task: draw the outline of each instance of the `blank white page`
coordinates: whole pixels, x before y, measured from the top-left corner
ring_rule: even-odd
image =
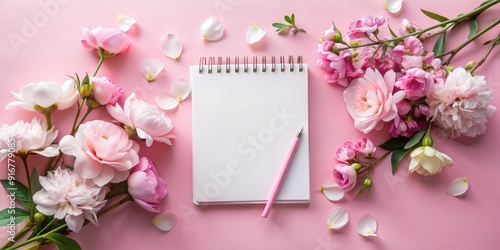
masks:
[[[310,201],[309,170],[308,85],[308,66],[303,64],[303,72],[298,71],[299,64],[294,65],[294,71],[290,72],[290,65],[286,64],[284,73],[277,64],[276,72],[271,72],[271,64],[266,64],[267,73],[262,71],[262,65],[257,65],[257,72],[253,72],[251,64],[247,73],[243,72],[243,65],[239,66],[240,72],[236,74],[234,65],[230,65],[230,73],[225,73],[226,65],[222,65],[222,72],[217,73],[215,69],[209,75],[206,65],[204,72],[200,74],[198,65],[189,67],[192,85],[193,163],[193,201],[197,204],[265,203],[281,169],[286,155],[297,132],[303,127],[304,131],[299,145],[278,196],[277,202],[298,203],[305,203]]]

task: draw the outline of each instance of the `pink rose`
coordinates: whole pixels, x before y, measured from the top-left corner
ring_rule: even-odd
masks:
[[[404,76],[400,78],[395,82],[395,86],[405,90],[406,92],[406,97],[410,100],[417,100],[421,98],[426,96],[432,90],[434,83],[433,76],[429,73],[419,68],[411,68],[405,72]]]
[[[137,165],[132,170],[127,182],[128,182],[128,191],[136,203],[148,211],[158,213],[161,211],[160,206],[160,201],[167,194],[166,181],[160,177],[159,177],[156,169],[151,160],[145,157],[142,157]]]
[[[347,141],[339,148],[338,149],[336,153],[337,160],[338,160],[344,163],[348,163],[353,160],[354,160],[356,156],[356,152],[354,149],[353,143],[349,141]]]
[[[359,141],[354,144],[354,150],[362,156],[364,156],[365,157],[370,155],[375,152],[376,149],[373,144],[372,141],[367,138],[363,138],[363,139]]]
[[[347,33],[350,38],[353,39],[357,39],[362,38],[373,33],[377,31],[379,27],[388,22],[388,18],[382,15],[381,15],[377,17],[369,16],[365,16],[355,21],[351,22],[349,29]]]
[[[120,127],[109,122],[98,120],[93,120],[80,125],[74,137],[70,135],[63,136],[59,144],[60,150],[65,154],[70,155],[75,157],[74,170],[80,176],[87,179],[92,179],[95,184],[102,186],[110,182],[115,183],[123,181],[129,176],[129,170],[139,162],[138,152],[139,148],[138,144],[128,138],[128,134]]]
[[[90,81],[94,83],[94,86],[92,92],[91,97],[101,105],[115,105],[118,100],[123,94],[123,88],[112,81],[107,77],[91,77]]]
[[[80,27],[80,34],[82,38],[81,42],[86,49],[92,50],[97,49],[98,54],[102,57],[106,58],[110,58],[117,54],[125,52],[128,48],[130,43],[129,37],[124,33],[118,29],[114,28],[96,27],[91,29],[84,27]]]
[[[397,114],[397,110],[396,103],[402,100],[405,96],[405,91],[399,91],[393,94],[395,75],[394,71],[390,70],[383,76],[378,72],[368,68],[363,78],[358,78],[352,81],[344,91],[343,96],[349,113],[354,120],[354,126],[362,132],[367,133],[374,129],[381,129],[381,121],[387,122],[392,120]]]
[[[135,98],[135,94],[133,92],[124,102],[123,108],[118,104],[106,106],[109,114],[115,119],[125,125],[127,129],[135,132],[138,137],[145,140],[148,147],[152,145],[153,141],[158,141],[172,146],[170,139],[175,137],[172,135],[168,134],[173,127],[171,119],[167,116],[156,106]]]
[[[349,165],[341,164],[337,165],[335,165],[333,169],[333,174],[334,178],[339,186],[343,188],[345,192],[352,190],[355,186],[357,178],[357,174],[354,168]]]

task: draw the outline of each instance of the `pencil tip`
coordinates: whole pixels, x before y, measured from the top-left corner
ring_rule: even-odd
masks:
[[[301,138],[303,131],[304,127],[303,126],[299,132],[298,132],[296,137],[299,138]]]

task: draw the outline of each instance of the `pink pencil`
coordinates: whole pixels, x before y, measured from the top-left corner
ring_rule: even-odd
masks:
[[[303,128],[297,133],[297,134],[295,138],[293,140],[290,148],[285,158],[283,165],[271,192],[263,212],[262,215],[263,218],[267,218],[271,208],[273,205],[276,199],[287,172],[292,161],[295,153],[299,144],[301,136],[302,136]]]

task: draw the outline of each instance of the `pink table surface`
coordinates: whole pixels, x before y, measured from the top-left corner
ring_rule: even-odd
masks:
[[[342,88],[324,83],[321,70],[315,65],[318,35],[334,21],[344,32],[350,22],[366,13],[389,15],[391,27],[398,27],[401,20],[406,18],[424,27],[435,23],[419,12],[420,7],[451,17],[476,7],[481,1],[405,1],[403,10],[398,16],[391,16],[384,9],[382,0],[323,1],[248,1],[242,0],[180,1],[82,1],[60,0],[26,1],[4,0],[0,7],[0,108],[14,99],[9,91],[18,92],[24,84],[43,80],[66,81],[68,75],[93,71],[98,60],[97,55],[84,49],[79,42],[78,26],[116,26],[115,17],[120,14],[133,16],[139,23],[130,34],[132,44],[127,52],[105,62],[99,74],[108,76],[125,88],[126,95],[132,92],[150,103],[159,91],[169,91],[172,81],[181,77],[189,79],[188,65],[197,64],[200,56],[256,56],[303,55],[305,63],[309,64],[311,202],[307,205],[276,205],[267,220],[260,217],[264,205],[198,207],[192,204],[191,133],[191,99],[184,101],[176,111],[165,112],[173,119],[174,147],[157,144],[147,149],[143,143],[141,155],[150,157],[156,165],[160,174],[168,183],[168,194],[161,207],[178,215],[177,226],[170,232],[161,232],[149,223],[155,214],[147,212],[132,202],[98,219],[101,226],[87,225],[79,234],[70,234],[85,249],[386,249],[497,249],[500,242],[498,235],[500,196],[499,180],[500,176],[496,148],[500,140],[498,111],[489,121],[486,133],[473,139],[447,140],[437,138],[434,145],[454,159],[457,165],[436,176],[426,177],[407,173],[407,162],[392,177],[388,161],[383,162],[373,173],[374,186],[370,196],[362,195],[355,199],[352,192],[341,202],[333,203],[327,200],[318,188],[333,181],[331,174],[335,150],[346,140],[357,140],[365,136],[355,129],[342,100]],[[497,73],[500,63],[498,49],[477,73],[485,75],[494,94],[493,105],[500,106],[498,95],[500,79]],[[205,42],[200,39],[201,22],[212,16],[218,17],[225,24],[225,37],[217,42]],[[160,48],[160,37],[166,33],[177,34],[185,47],[179,62],[165,57]],[[275,34],[271,23],[281,20],[284,14],[296,13],[297,24],[305,29],[308,33],[284,36]],[[139,71],[139,64],[145,58],[159,58],[165,65],[166,70],[154,83],[147,83]],[[356,221],[366,213],[372,214],[379,222],[378,237],[368,239],[356,234]],[[335,232],[327,229],[326,220],[329,210],[341,206],[350,213],[350,221],[344,229]],[[257,21],[267,32],[264,46],[258,49],[251,48],[245,41],[246,29]],[[460,177],[468,177],[471,188],[463,198],[449,197],[444,191],[450,181]],[[486,48],[479,45],[495,34],[490,34],[466,50],[456,61],[463,64],[472,59],[479,60]],[[33,113],[16,108],[1,113],[0,123],[10,124],[19,119],[31,120]],[[56,126],[70,124],[69,112],[56,112],[54,116]],[[493,21],[500,12],[499,6],[482,16],[480,23]],[[468,30],[464,26],[461,33],[448,40],[455,45],[464,40]],[[387,139],[387,133],[383,132],[368,135],[377,144]],[[12,45],[7,37],[13,33],[24,37],[23,43]],[[22,34],[24,22],[32,22],[37,25],[27,36]],[[0,192],[0,209],[7,206],[6,194],[2,188]],[[89,118],[109,118],[103,109]],[[6,241],[6,228],[1,228],[0,242]],[[6,167],[1,167],[0,178],[6,178]],[[22,167],[19,163],[17,178],[21,180]]]

